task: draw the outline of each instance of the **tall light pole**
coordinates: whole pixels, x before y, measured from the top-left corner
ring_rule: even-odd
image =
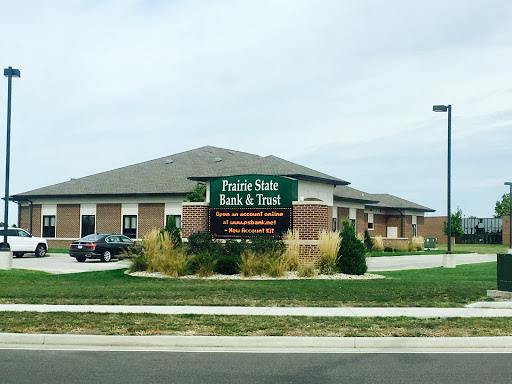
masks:
[[[512,182],[505,182],[504,185],[510,185],[509,202],[509,253],[512,253]]]
[[[10,148],[11,114],[11,99],[12,77],[20,77],[20,70],[9,67],[4,70],[4,74],[8,79],[8,95],[7,118],[7,129],[6,152],[6,164],[5,187],[5,197],[4,220],[4,230],[3,243],[2,247],[0,251],[9,251],[7,244],[8,213],[9,193],[9,185],[10,163]]]
[[[447,254],[444,259],[443,266],[449,268],[455,268],[455,259],[452,253],[451,246],[451,105],[433,105],[433,112],[448,112],[448,150],[447,173],[447,236],[448,240],[447,249]]]

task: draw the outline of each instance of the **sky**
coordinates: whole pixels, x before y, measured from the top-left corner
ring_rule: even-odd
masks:
[[[0,65],[19,69],[22,77],[13,79],[12,94],[10,195],[208,145],[268,156],[274,155],[351,182],[352,187],[370,193],[389,193],[436,210],[431,216],[447,215],[447,113],[433,113],[433,104],[452,104],[452,212],[459,206],[465,216],[492,217],[496,201],[509,191],[503,182],[512,180],[512,2],[505,0],[398,1],[292,0],[203,1],[125,0],[100,1],[86,0],[19,0],[2,4],[0,16]],[[0,81],[0,184],[4,183],[7,109],[7,77]],[[9,207],[9,223],[17,221],[16,204]]]

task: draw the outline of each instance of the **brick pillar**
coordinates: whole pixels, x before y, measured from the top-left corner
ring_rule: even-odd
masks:
[[[320,254],[318,243],[319,233],[323,230],[332,230],[332,207],[326,205],[320,202],[312,201],[304,202],[293,202],[293,229],[299,231],[300,244],[299,247],[299,258],[301,262],[308,263],[318,263]]]
[[[97,204],[96,209],[96,233],[122,233],[121,222],[121,204],[116,203]]]
[[[209,203],[201,202],[183,202],[182,205],[182,237],[185,238],[189,237],[192,233],[200,231],[207,231],[209,219],[208,215],[209,211]]]

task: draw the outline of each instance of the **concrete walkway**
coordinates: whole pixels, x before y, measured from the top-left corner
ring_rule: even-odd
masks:
[[[390,271],[414,269],[419,269],[439,267],[443,266],[443,254],[435,255],[426,253],[422,255],[372,257],[366,258],[369,272],[382,271]],[[455,254],[455,261],[457,265],[480,263],[497,261],[497,254]]]
[[[114,313],[145,313],[175,315],[192,314],[219,315],[248,315],[271,316],[317,316],[340,317],[396,317],[400,316],[420,318],[480,317],[512,317],[512,302],[502,302],[501,306],[494,307],[484,302],[471,304],[471,307],[461,308],[406,307],[278,307],[253,307],[231,306],[141,306],[119,305],[50,305],[28,304],[0,304],[0,312],[12,311],[17,312],[29,311],[38,312],[75,312]]]

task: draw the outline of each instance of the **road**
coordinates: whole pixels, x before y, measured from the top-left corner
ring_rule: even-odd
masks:
[[[480,353],[461,354],[449,353],[346,353],[339,354],[325,353],[208,353],[153,351],[96,351],[22,350],[0,350],[0,382],[12,384],[28,384],[111,383],[136,384],[165,383],[332,383],[336,382],[359,383],[487,383],[510,383],[510,354]]]

